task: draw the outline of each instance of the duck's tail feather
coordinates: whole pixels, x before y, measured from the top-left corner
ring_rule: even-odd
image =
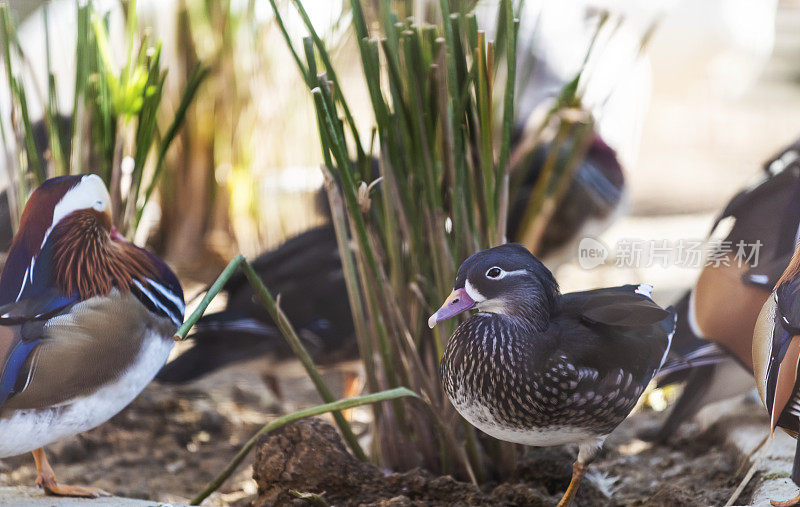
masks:
[[[676,317],[675,328],[670,353],[656,377],[659,387],[687,380],[692,369],[721,362],[728,358],[729,354],[720,346],[696,334],[689,321],[689,305],[691,301],[691,292],[687,291],[675,304]]]
[[[288,346],[276,326],[251,318],[235,317],[222,312],[204,317],[194,329],[189,338],[193,343],[192,347],[166,364],[156,377],[158,381],[165,383],[182,383],[189,382],[233,363],[270,354],[281,355]]]

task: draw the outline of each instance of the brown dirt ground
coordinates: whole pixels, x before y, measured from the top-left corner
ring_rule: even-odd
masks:
[[[281,411],[257,373],[241,367],[197,384],[177,387],[152,384],[132,405],[101,427],[50,446],[48,451],[60,481],[94,485],[118,495],[178,503],[187,501],[219,472],[253,433]],[[308,428],[298,437],[274,436],[272,445],[258,447],[261,497],[252,470],[253,456],[205,503],[209,505],[268,505],[265,499],[290,501],[288,490],[321,494],[324,499],[340,505],[438,505],[452,503],[466,505],[553,505],[568,484],[574,448],[526,449],[511,481],[484,485],[480,490],[447,477],[434,477],[420,470],[386,476],[376,468],[356,462],[345,453],[332,428],[323,425],[322,438]],[[700,433],[692,424],[668,445],[648,448],[634,438],[636,431],[653,423],[658,413],[638,413],[615,432],[578,493],[575,506],[694,506],[723,504],[738,482],[736,474],[741,458],[738,452],[720,441],[715,427]],[[0,461],[0,485],[32,485],[36,475],[30,455]],[[283,405],[289,409],[316,403],[305,385],[298,391],[289,391],[292,401]],[[276,474],[289,468],[295,472]]]

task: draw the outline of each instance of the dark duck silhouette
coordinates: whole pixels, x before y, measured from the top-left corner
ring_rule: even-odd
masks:
[[[752,342],[752,357],[755,379],[760,397],[770,416],[770,435],[778,426],[796,439],[800,430],[800,385],[798,381],[798,368],[800,364],[800,249],[798,249],[785,272],[778,282],[775,289],[762,308],[755,327]],[[800,487],[800,439],[798,439],[791,475],[791,480]],[[792,499],[785,501],[771,501],[772,506],[785,507],[800,505],[800,493]]]
[[[626,418],[649,383],[666,359],[675,326],[675,315],[672,309],[664,310],[649,298],[651,285],[632,285],[561,294],[552,273],[521,244],[507,244],[476,253],[461,263],[452,293],[429,321],[430,326],[474,308],[479,311],[457,327],[448,343],[440,365],[440,373],[444,390],[458,412],[477,428],[498,439],[532,446],[548,446],[578,443],[579,451],[570,484],[559,505],[570,503],[588,466],[597,455],[607,435]]]
[[[536,254],[544,259],[561,261],[573,254],[579,240],[588,235],[598,235],[611,225],[622,210],[625,196],[624,174],[613,149],[607,145],[599,135],[593,134],[585,157],[568,186],[563,197],[556,207],[536,247]],[[531,155],[530,162],[521,168],[521,180],[512,197],[507,230],[508,239],[520,242],[524,237],[523,217],[550,150],[554,149],[552,143],[536,147]],[[576,140],[570,134],[561,147],[558,162],[559,166],[566,165]],[[522,142],[522,132],[518,131],[515,136],[516,142]]]
[[[323,367],[358,358],[358,353],[353,324],[334,230],[331,225],[324,225],[302,233],[290,239],[274,250],[262,254],[252,261],[253,266],[269,289],[280,296],[281,307],[297,330],[298,334],[314,360]],[[185,382],[198,378],[223,366],[256,357],[268,357],[273,364],[293,359],[294,355],[280,332],[261,305],[256,301],[251,287],[243,274],[238,273],[229,280],[224,289],[228,297],[224,310],[203,316],[196,324],[191,335],[192,347],[167,364],[157,377],[159,381],[167,383]],[[356,376],[348,374],[345,379],[345,391],[350,395],[355,388]],[[273,390],[279,391],[279,384],[271,375],[268,379]]]
[[[694,288],[686,293],[676,305],[678,313],[678,324],[672,348],[672,356],[663,369],[659,385],[686,382],[683,391],[661,428],[646,431],[640,436],[647,440],[662,442],[668,439],[684,421],[688,420],[707,404],[741,394],[753,387],[752,375],[753,367],[751,351],[754,327],[760,311],[791,259],[800,223],[800,139],[780,151],[765,163],[762,171],[752,184],[735,195],[716,219],[710,235],[720,240],[717,254],[724,262],[707,264],[703,269]],[[721,234],[724,224],[733,220],[733,224],[726,236]],[[745,255],[736,258],[740,241],[745,245]],[[757,245],[757,255],[751,256],[753,245]]]
[[[182,289],[176,277],[159,258],[125,240],[112,225],[109,195],[101,179],[95,175],[58,177],[46,181],[34,191],[27,203],[0,279],[0,458],[32,452],[38,469],[37,483],[50,495],[92,497],[106,494],[97,488],[59,484],[47,459],[43,446],[98,426],[127,406],[145,388],[165,362],[174,344],[173,337],[183,319],[184,306]]]

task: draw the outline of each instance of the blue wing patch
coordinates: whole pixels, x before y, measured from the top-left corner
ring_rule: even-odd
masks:
[[[0,408],[9,397],[14,394],[24,373],[23,368],[31,355],[42,340],[42,336],[38,331],[29,336],[25,335],[25,325],[34,322],[42,322],[62,313],[79,299],[77,295],[66,297],[51,293],[33,299],[7,305],[0,307],[0,325],[9,327],[14,326],[22,326],[17,332],[23,335],[17,335],[18,342],[13,345],[0,370]]]
[[[39,343],[40,339],[29,341],[24,341],[17,343],[10,355],[3,370],[2,377],[0,377],[0,407],[5,402],[12,393],[17,383],[19,375],[23,366],[31,353]]]

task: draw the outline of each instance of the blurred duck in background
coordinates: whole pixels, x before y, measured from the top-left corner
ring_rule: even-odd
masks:
[[[253,262],[254,268],[274,294],[280,294],[281,305],[314,359],[321,365],[331,365],[359,358],[348,298],[333,226],[329,223],[295,236],[273,250],[261,254]],[[232,363],[260,356],[270,357],[274,362],[281,363],[294,357],[277,327],[257,301],[244,276],[236,275],[226,285],[227,302],[224,310],[203,316],[197,323],[191,336],[192,347],[168,363],[156,378],[163,382],[173,383],[190,381]],[[547,252],[557,252],[579,235],[593,215],[568,212],[577,208],[572,200],[586,200],[590,191],[599,198],[609,190],[609,182],[599,176],[594,183],[587,181],[578,186],[563,206],[565,212],[548,226],[541,248]],[[591,148],[581,167],[588,166],[587,173],[598,174],[601,169],[617,175],[620,186],[616,195],[621,193],[622,171],[613,151],[597,137],[596,148]],[[509,217],[509,231],[515,231],[518,226],[515,216],[525,204],[518,202],[512,208]],[[356,375],[347,372],[345,380],[345,393],[353,393],[357,390]],[[271,373],[267,379],[274,389],[279,384]],[[535,181],[531,181],[524,189],[531,192]],[[537,156],[533,163],[542,163],[542,158]],[[324,203],[327,199],[321,193],[319,201]],[[319,206],[329,214],[326,204]]]
[[[305,232],[288,240],[277,248],[260,255],[253,262],[253,267],[273,294],[279,294],[281,306],[314,360],[321,366],[339,365],[359,358],[346,287],[333,226],[325,225]],[[244,275],[237,273],[224,287],[228,302],[222,311],[205,315],[196,324],[191,335],[192,347],[167,364],[157,377],[159,381],[167,383],[188,382],[230,364],[259,357],[268,357],[270,366],[265,375],[270,386],[278,396],[281,390],[277,378],[281,372],[277,365],[289,366],[287,362],[295,357],[279,330],[261,305],[256,301],[251,287]],[[358,375],[345,367],[344,394],[353,395],[359,390]]]
[[[760,310],[791,260],[800,224],[800,138],[765,163],[762,172],[752,184],[734,196],[716,220],[712,229],[710,243],[717,247],[711,254],[716,260],[705,265],[694,288],[686,293],[676,305],[679,318],[672,350],[674,358],[662,371],[659,386],[685,381],[683,392],[661,428],[641,435],[648,440],[664,441],[674,434],[679,426],[707,404],[741,394],[752,388],[752,335]]]
[[[770,435],[778,426],[796,439],[800,430],[800,387],[798,383],[798,368],[800,364],[800,249],[797,249],[788,267],[779,280],[774,290],[765,303],[758,317],[752,341],[752,361],[756,383],[760,397],[770,416]],[[800,439],[798,439],[791,475],[791,480],[800,487]],[[787,507],[800,505],[800,493],[792,499],[785,501],[771,501],[772,506]]]

